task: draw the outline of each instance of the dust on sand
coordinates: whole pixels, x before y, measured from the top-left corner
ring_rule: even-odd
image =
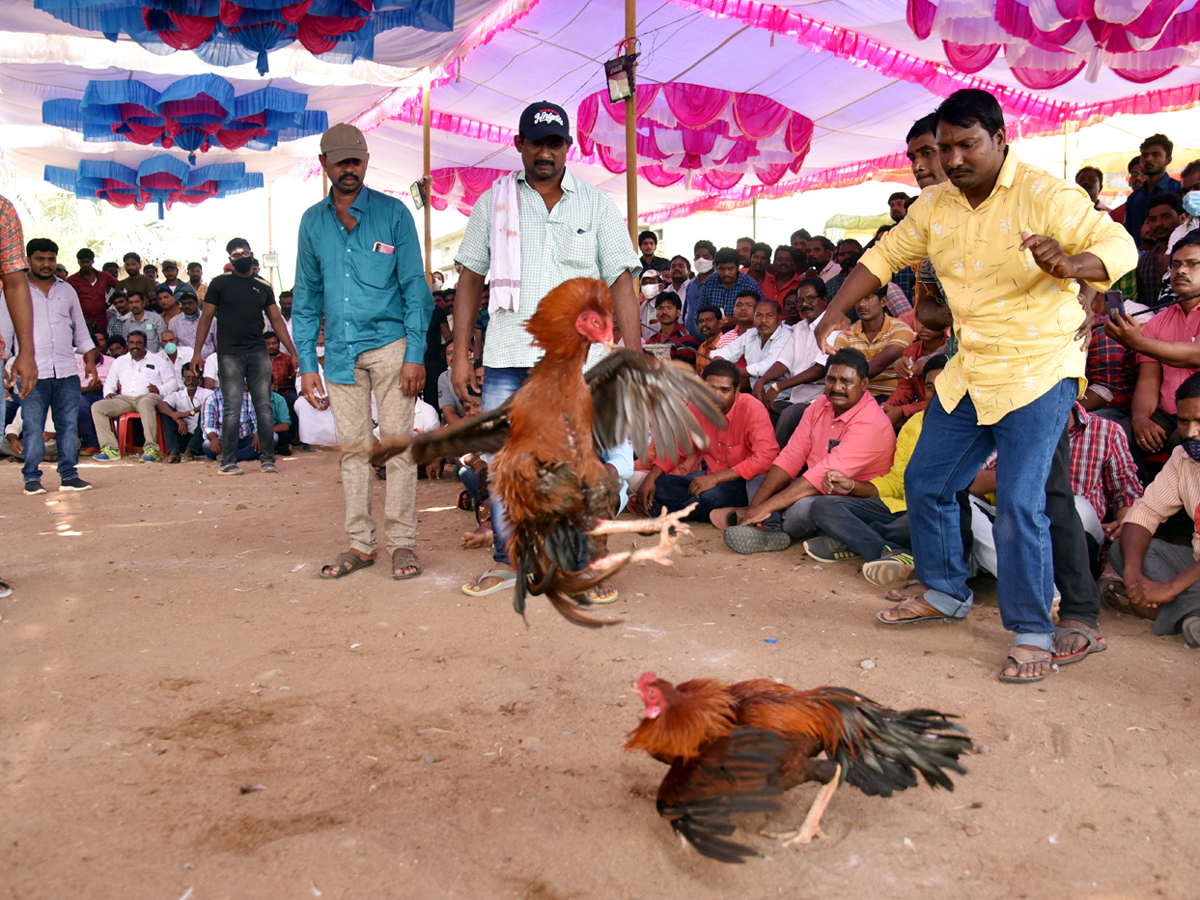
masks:
[[[1150,637],[1145,623],[1106,612],[1102,623],[1110,648],[1033,686],[1002,686],[996,677],[1007,643],[989,588],[965,624],[890,630],[872,621],[883,602],[849,563],[819,567],[798,550],[739,558],[708,525],[697,527],[671,569],[642,565],[618,575],[620,624],[595,633],[571,626],[534,597],[527,629],[504,594],[472,601],[458,587],[491,562],[485,551],[459,551],[457,538],[473,519],[454,508],[456,481],[419,485],[421,578],[396,583],[383,562],[336,582],[315,575],[345,546],[336,456],[319,452],[281,461],[282,475],[217,479],[213,465],[88,465],[91,493],[59,493],[22,497],[17,467],[6,466],[0,571],[15,587],[0,612],[0,898],[226,898],[683,898],[1193,897],[1200,872],[1200,758],[1197,754],[1197,659],[1179,640]],[[796,686],[845,685],[893,706],[927,706],[958,714],[979,746],[953,793],[921,787],[885,800],[840,788],[822,822],[830,838],[786,852],[756,831],[798,824],[816,787],[797,788],[773,821],[750,820],[742,837],[767,855],[740,867],[715,863],[683,847],[653,807],[662,765],[621,749],[642,708],[628,686],[650,668],[667,679],[776,677]]]

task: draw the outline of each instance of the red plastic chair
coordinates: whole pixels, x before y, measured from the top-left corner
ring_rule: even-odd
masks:
[[[135,452],[143,448],[134,444],[134,430],[132,426],[133,421],[141,421],[140,413],[135,412],[128,412],[119,416],[117,420],[117,450],[123,455]],[[163,435],[161,417],[156,414],[157,436],[160,453],[164,452]],[[143,432],[145,427],[143,422]]]

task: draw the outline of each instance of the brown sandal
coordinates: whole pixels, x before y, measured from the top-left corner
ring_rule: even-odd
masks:
[[[934,622],[942,622],[955,623],[963,621],[965,616],[957,617],[944,614],[925,601],[923,596],[906,598],[892,608],[880,611],[877,615],[878,621],[885,625],[892,626],[902,626]]]
[[[422,567],[414,551],[410,548],[399,548],[392,552],[392,577],[396,580],[405,580],[421,575]],[[397,574],[397,568],[416,568],[415,572],[404,574]]]
[[[322,579],[330,580],[339,579],[359,569],[374,565],[374,558],[365,559],[352,552],[347,551],[339,554],[334,563],[323,567],[319,574]],[[329,573],[325,570],[334,570]]]

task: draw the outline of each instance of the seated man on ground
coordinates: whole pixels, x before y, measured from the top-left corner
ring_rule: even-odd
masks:
[[[859,300],[854,307],[858,315],[858,321],[839,335],[834,342],[836,348],[848,347],[862,351],[868,362],[871,394],[878,398],[886,398],[894,392],[898,383],[895,365],[905,350],[915,339],[915,335],[910,327],[886,313],[879,291],[868,294]]]
[[[753,391],[760,400],[765,386],[764,375],[776,362],[791,338],[791,329],[782,323],[782,310],[779,303],[773,300],[759,300],[754,311],[754,330],[748,330],[729,345],[716,348],[713,359],[726,359],[736,364],[744,360],[744,370],[741,380],[741,389]]]
[[[925,413],[921,410],[914,414],[900,429],[891,470],[885,475],[861,481],[835,469],[828,470],[824,476],[823,491],[826,495],[813,500],[812,522],[820,534],[804,542],[805,553],[820,562],[832,562],[857,556],[866,560],[861,573],[872,585],[885,586],[910,579],[914,571],[904,486],[904,473],[921,432]],[[947,362],[947,356],[938,354],[925,361],[923,374],[926,390],[932,394],[934,384]]]
[[[0,444],[0,455],[7,456],[24,462],[24,444],[22,438],[24,423],[23,410],[18,406],[14,419],[4,428],[4,440]],[[47,462],[57,462],[57,442],[55,428],[51,413],[48,409],[43,432],[44,451],[43,460]]]
[[[80,456],[93,456],[99,452],[99,443],[91,413],[92,406],[103,397],[103,385],[114,358],[108,354],[108,338],[102,330],[94,330],[91,335],[96,346],[96,379],[89,381],[85,371],[85,358],[77,354],[77,361],[81,386],[81,394],[78,412],[78,431],[81,444]]]
[[[926,361],[934,355],[946,353],[946,331],[931,329],[916,319],[915,329],[916,340],[905,349],[895,366],[898,381],[896,389],[884,404],[884,410],[898,431],[912,416],[926,408],[931,395],[927,393],[923,370]]]
[[[1157,635],[1169,635],[1182,632],[1187,647],[1200,649],[1200,535],[1194,532],[1189,547],[1171,544],[1153,536],[1159,526],[1180,510],[1185,510],[1195,520],[1200,504],[1200,399],[1200,375],[1192,375],[1180,386],[1176,395],[1181,446],[1175,448],[1163,469],[1125,516],[1121,537],[1110,550],[1110,561],[1124,581],[1109,581],[1103,593],[1106,603],[1116,609],[1153,621],[1152,632]]]
[[[832,468],[860,481],[883,476],[892,466],[896,440],[890,421],[868,392],[867,361],[861,351],[844,347],[828,359],[825,393],[809,406],[796,430],[767,473],[752,480],[749,485],[750,507],[741,513],[729,508],[715,510],[710,518],[717,527],[725,529],[724,540],[738,554],[785,550],[795,540],[803,540],[817,533],[811,515],[815,499],[824,493],[825,473]]]
[[[127,337],[129,353],[114,361],[104,382],[104,399],[96,402],[92,407],[93,422],[101,448],[94,458],[100,461],[120,460],[121,455],[116,446],[117,440],[113,432],[111,419],[126,413],[138,413],[143,424],[144,435],[143,462],[155,462],[161,458],[161,450],[157,442],[157,404],[161,398],[175,389],[177,384],[172,365],[159,355],[147,353],[146,333],[132,330]]]
[[[172,364],[174,370],[177,383],[183,385],[182,373],[185,366],[191,362],[193,351],[191,347],[182,346],[178,343],[176,333],[169,327],[162,333],[162,348],[159,354]]]
[[[1086,299],[1093,314],[1092,329],[1088,347],[1085,373],[1087,388],[1080,402],[1087,411],[1119,423],[1132,440],[1130,406],[1136,383],[1137,372],[1136,353],[1110,337],[1106,330],[1107,310],[1105,295],[1087,284],[1080,288],[1080,299]]]
[[[199,385],[200,378],[190,366],[183,370],[182,380],[184,387],[172,392],[158,402],[157,408],[162,418],[162,429],[168,463],[190,462],[201,454],[204,434],[199,425],[200,413],[204,403],[214,392]]]
[[[647,345],[665,345],[670,346],[670,358],[694,367],[699,343],[683,326],[681,321],[682,303],[679,297],[674,291],[669,290],[659,295],[656,301],[659,331],[643,343]]]
[[[704,380],[718,397],[722,413],[727,417],[727,427],[719,430],[704,417],[698,416],[707,439],[707,447],[701,454],[703,467],[686,475],[669,474],[681,454],[678,447],[668,460],[666,448],[660,448],[660,456],[641,482],[635,501],[637,511],[654,516],[664,507],[669,513],[681,510],[694,502],[698,505],[686,518],[693,521],[707,521],[714,508],[743,506],[747,501],[746,485],[748,481],[768,471],[779,450],[774,438],[767,412],[761,403],[737,390],[740,378],[736,365],[726,360],[715,360],[704,370]]]
[[[660,272],[654,269],[644,269],[640,277],[640,286],[641,298],[640,303],[641,341],[646,342],[658,332],[659,328],[656,305],[657,299],[662,291],[662,276]]]
[[[721,329],[722,316],[719,307],[707,305],[699,308],[696,319],[697,329],[704,339],[697,349],[695,366],[697,375],[701,375],[711,361],[717,344],[723,336]]]
[[[202,443],[202,451],[211,462],[217,460],[221,453],[221,434],[223,418],[223,396],[221,390],[215,390],[203,403],[200,414],[200,430],[203,436]],[[258,432],[253,403],[248,388],[245,388],[238,433],[238,442],[234,456],[235,462],[248,461],[257,459],[260,453]]]
[[[712,359],[721,358],[716,351],[725,349],[749,333],[756,331],[755,324],[756,308],[762,297],[752,291],[743,291],[735,298],[732,317],[722,320],[722,327],[727,328],[717,340],[712,355]],[[746,366],[746,361],[744,356],[735,361],[738,368],[744,370]]]
[[[1143,458],[1174,446],[1176,442],[1176,391],[1200,366],[1200,346],[1196,342],[1200,330],[1200,233],[1183,238],[1171,253],[1169,280],[1178,302],[1157,313],[1144,327],[1117,312],[1110,316],[1105,328],[1107,334],[1125,346],[1138,352],[1138,373],[1131,406],[1135,453]]]

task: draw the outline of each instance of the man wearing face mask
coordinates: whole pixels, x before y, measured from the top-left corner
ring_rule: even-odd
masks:
[[[272,366],[263,337],[264,314],[294,359],[297,353],[269,286],[253,275],[253,254],[247,240],[235,237],[225,247],[235,271],[215,277],[209,286],[196,332],[195,344],[202,348],[208,337],[212,318],[220,311],[217,321],[217,363],[223,402],[220,475],[243,475],[234,458],[237,447],[239,423],[242,417],[243,387],[247,386],[254,403],[254,412],[260,439],[261,467],[264,474],[276,474],[271,401]],[[194,352],[191,368],[199,376],[204,372],[203,349]]]
[[[642,300],[640,310],[641,332],[642,341],[646,342],[659,333],[660,327],[657,317],[657,298],[662,290],[662,280],[659,272],[654,269],[644,269],[639,283]]]
[[[713,275],[716,246],[710,241],[701,239],[694,246],[694,270],[696,274],[684,285],[681,295],[684,302],[683,323],[688,332],[702,342],[706,339],[699,329],[697,321],[698,312],[701,305],[701,290],[706,281]]]

